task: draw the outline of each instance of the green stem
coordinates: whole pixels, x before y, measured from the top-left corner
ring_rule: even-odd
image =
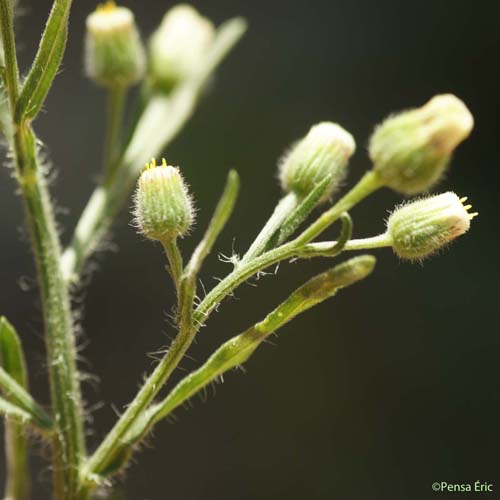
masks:
[[[192,335],[190,330],[180,331],[172,343],[167,353],[156,367],[132,402],[92,456],[84,467],[82,477],[84,481],[89,481],[95,474],[99,475],[104,473],[111,460],[115,455],[116,451],[119,446],[122,439],[133,424],[151,403],[175,368],[184,356],[191,342],[186,342],[186,338],[190,338]]]
[[[183,259],[177,244],[176,239],[162,242],[164,248],[169,262],[169,271],[171,275],[178,294],[179,296],[180,288],[180,284],[181,278],[183,271]]]
[[[85,456],[85,451],[80,390],[77,371],[73,326],[68,293],[60,269],[60,260],[61,252],[53,213],[45,180],[37,162],[35,137],[28,124],[17,124],[14,138],[17,173],[18,181],[25,205],[27,222],[30,231],[37,269],[44,317],[45,332],[53,409],[55,417],[56,434],[53,440],[54,495],[57,500],[66,500],[75,498],[79,480],[78,473],[81,463]]]
[[[103,160],[105,178],[111,178],[117,165],[117,157],[119,149],[120,138],[122,127],[124,108],[126,93],[126,89],[121,86],[116,86],[108,90],[107,123],[106,134],[105,138]]]
[[[243,265],[254,258],[262,254],[266,248],[269,242],[287,219],[295,210],[299,204],[299,200],[297,196],[294,192],[290,192],[279,201],[273,213],[256,238],[246,253],[239,262],[239,266]]]
[[[348,212],[352,207],[384,185],[382,180],[375,171],[368,171],[355,186],[334,205],[330,209],[325,212],[312,224],[295,240],[298,245],[305,244],[311,241],[329,227],[334,222],[338,219],[343,212]]]
[[[0,0],[0,29],[2,38],[5,64],[5,82],[11,113],[15,112],[14,111],[18,96],[19,88],[18,80],[19,76],[18,66],[16,52],[14,31],[13,22],[13,13],[11,0]]]
[[[11,419],[7,419],[5,424],[6,462],[6,472],[7,480],[5,490],[5,500],[28,500],[31,490],[31,484],[28,461],[29,446],[24,425],[18,423]]]
[[[392,246],[392,239],[388,233],[369,238],[348,240],[343,249],[345,251],[353,251],[370,249],[374,249]],[[326,256],[326,257],[330,256],[329,252],[334,249],[337,242],[335,241],[325,242],[311,243],[304,246],[302,250],[299,251],[298,255],[302,258],[308,258]]]

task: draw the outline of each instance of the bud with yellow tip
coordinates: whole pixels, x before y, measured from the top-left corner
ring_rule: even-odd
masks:
[[[473,127],[473,117],[463,102],[451,94],[437,95],[420,108],[407,111],[391,116],[378,126],[371,138],[369,148],[370,156],[374,163],[375,170],[385,185],[404,194],[414,194],[428,190],[442,177],[456,147],[468,137]]]
[[[86,23],[87,30],[85,48],[85,67],[87,76],[99,84],[106,87],[127,87],[135,83],[143,77],[145,70],[145,55],[143,46],[134,20],[134,16],[131,10],[125,7],[118,7],[113,1],[109,1],[104,4],[99,5],[95,11],[88,16]]]
[[[194,218],[194,212],[191,199],[186,185],[178,168],[168,165],[164,159],[161,165],[157,166],[154,159],[146,167],[139,179],[135,196],[135,207],[134,211],[136,223],[141,233],[150,239],[167,243],[185,235],[192,225]]]
[[[423,258],[435,252],[459,236],[467,232],[470,226],[470,222],[478,213],[469,213],[471,205],[463,205],[467,198],[459,198],[453,191],[409,203],[398,208],[390,215],[387,224],[387,233],[391,239],[394,252],[401,258],[414,260]]]

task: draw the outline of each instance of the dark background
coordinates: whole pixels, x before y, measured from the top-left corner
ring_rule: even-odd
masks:
[[[166,153],[169,163],[181,166],[198,202],[198,229],[182,246],[188,253],[202,233],[230,166],[238,169],[244,183],[237,210],[217,248],[225,253],[244,251],[272,209],[279,195],[275,163],[288,144],[306,133],[310,125],[321,120],[338,121],[355,135],[359,148],[351,164],[350,182],[354,182],[369,165],[365,146],[373,126],[391,111],[422,104],[435,93],[453,92],[467,102],[477,121],[471,138],[459,148],[448,177],[438,188],[468,195],[479,215],[468,234],[446,251],[418,266],[401,262],[388,251],[378,251],[379,262],[374,276],[286,326],[272,345],[263,345],[246,366],[246,374],[234,371],[203,400],[193,398],[193,410],[178,409],[175,421],[158,426],[150,447],[140,453],[122,485],[127,500],[374,499],[431,499],[442,495],[431,491],[433,481],[464,482],[479,480],[495,484],[490,498],[500,498],[499,427],[500,415],[498,309],[498,176],[500,7],[497,1],[356,1],[350,0],[266,2],[230,0],[194,3],[217,23],[237,14],[245,16],[251,25],[247,36],[217,72],[217,78],[195,116]],[[100,255],[90,286],[76,297],[82,316],[82,367],[100,378],[85,383],[84,392],[97,432],[89,438],[92,448],[116,419],[115,412],[131,399],[144,373],[152,369],[150,353],[167,344],[173,332],[166,319],[174,300],[160,248],[135,235],[128,208],[121,215],[112,233],[119,251]],[[64,68],[36,125],[58,173],[52,185],[66,242],[100,170],[104,94],[81,75],[84,18],[95,6],[94,1],[75,1]],[[18,327],[27,350],[34,394],[48,402],[40,315],[31,257],[22,226],[22,207],[7,169],[0,171],[0,310]],[[329,264],[324,261],[282,265],[278,277],[261,279],[256,288],[246,285],[215,314],[182,364],[183,371],[194,369],[221,342],[256,321],[298,284]],[[383,230],[383,220],[400,197],[385,189],[354,210],[355,236],[370,236]],[[22,68],[28,67],[51,2],[24,0],[25,13],[18,21]],[[145,0],[123,2],[135,10],[143,33],[150,34],[171,2]],[[47,499],[50,475],[39,448],[34,462],[37,499]],[[211,255],[203,275],[207,287],[230,269]]]

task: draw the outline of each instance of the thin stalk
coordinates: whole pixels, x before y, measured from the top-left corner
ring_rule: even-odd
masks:
[[[345,251],[352,251],[374,249],[388,247],[392,247],[392,239],[389,234],[385,233],[380,235],[368,238],[348,240],[343,249]],[[334,249],[337,242],[335,241],[331,241],[327,242],[321,242],[306,244],[298,254],[302,258],[308,258],[326,256],[330,256],[329,252]]]
[[[183,272],[183,259],[177,244],[176,239],[162,242],[164,248],[169,262],[169,271],[171,275],[178,294],[179,294],[181,277]]]
[[[83,468],[82,481],[89,480],[92,476],[101,474],[109,464],[119,446],[122,439],[130,428],[142,413],[146,410],[185,354],[191,342],[185,342],[186,338],[192,335],[190,330],[180,331],[172,343],[167,353],[157,366],[139,392],[115,425]]]
[[[266,248],[269,242],[287,219],[297,208],[300,200],[294,192],[290,192],[279,201],[273,213],[256,238],[246,253],[239,262],[239,266],[243,265],[254,258],[262,254]]]
[[[348,212],[352,207],[384,185],[382,180],[375,171],[368,171],[361,179],[351,190],[334,205],[330,209],[325,212],[312,224],[295,240],[298,245],[305,244],[311,241],[329,227],[334,222],[338,219],[343,212]]]
[[[115,86],[109,89],[107,99],[107,122],[105,140],[104,145],[103,158],[104,174],[106,178],[110,178],[113,174],[116,167],[116,159],[119,152],[120,140],[123,118],[126,93],[126,89],[121,86]]]

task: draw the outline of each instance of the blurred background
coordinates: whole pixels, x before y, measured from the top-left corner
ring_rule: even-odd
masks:
[[[159,426],[118,487],[126,500],[371,499],[430,499],[440,495],[431,491],[433,481],[462,482],[481,480],[495,484],[492,497],[500,498],[499,425],[500,417],[498,307],[498,191],[500,156],[498,145],[500,105],[497,68],[500,49],[500,5],[498,1],[422,0],[418,2],[349,0],[277,1],[220,0],[193,4],[217,23],[238,14],[248,18],[249,33],[221,67],[193,119],[165,154],[171,164],[180,165],[193,190],[199,210],[197,230],[181,244],[188,255],[202,234],[230,167],[239,169],[243,186],[236,211],[217,248],[224,253],[244,252],[280,197],[275,163],[289,144],[306,133],[311,124],[325,119],[339,122],[355,135],[359,148],[351,164],[350,184],[369,167],[365,146],[374,125],[392,111],[422,104],[436,93],[453,92],[466,102],[477,120],[472,137],[458,149],[450,171],[438,191],[454,190],[469,199],[480,214],[467,234],[446,251],[418,266],[401,262],[388,251],[377,251],[378,265],[373,276],[291,323],[271,343],[261,347],[242,372],[232,372],[203,399],[194,397],[191,409],[177,409],[176,418]],[[96,433],[88,437],[93,448],[104,435],[154,364],[149,354],[168,344],[173,331],[167,320],[174,298],[160,248],[135,235],[128,206],[112,230],[116,251],[100,254],[90,284],[75,297],[83,331],[80,342],[83,370],[96,375],[83,385]],[[104,93],[82,76],[82,44],[85,17],[96,5],[92,0],[75,2],[65,63],[36,127],[57,170],[51,190],[58,203],[63,238],[66,242],[99,174],[102,150]],[[23,228],[22,207],[7,169],[0,170],[0,309],[20,331],[30,363],[33,391],[42,402],[48,401],[41,319],[31,255]],[[172,381],[198,366],[221,342],[256,322],[301,281],[330,265],[325,261],[282,265],[277,277],[261,279],[257,288],[245,284],[212,318]],[[353,211],[356,238],[382,232],[386,215],[401,198],[384,189]],[[24,15],[18,20],[22,67],[26,69],[35,51],[51,2],[23,0]],[[123,1],[135,11],[144,37],[156,27],[171,1]],[[50,472],[42,460],[47,451],[37,447],[34,462],[36,500],[49,499]],[[206,288],[230,270],[212,254],[202,276]]]

